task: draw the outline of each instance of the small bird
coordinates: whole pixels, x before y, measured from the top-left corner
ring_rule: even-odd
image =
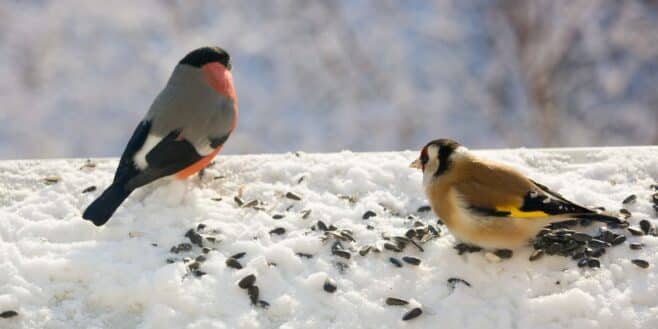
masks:
[[[155,99],[142,121],[138,124],[121,157],[112,184],[83,212],[83,218],[92,221],[97,227],[105,224],[124,200],[136,189],[160,178],[173,175],[178,179],[184,179],[205,168],[218,153],[236,126],[238,114],[237,99],[232,80],[230,56],[226,51],[218,47],[202,47],[188,53],[176,66],[167,84]]]
[[[512,168],[477,157],[465,147],[451,139],[438,139],[430,142],[421,150],[420,157],[410,164],[410,167],[422,170],[424,190],[433,210],[442,220],[454,236],[461,241],[487,249],[514,249],[530,242],[542,228],[549,224],[574,219],[586,218],[619,225],[622,219],[600,213],[577,204],[566,199],[561,195],[534,181]]]

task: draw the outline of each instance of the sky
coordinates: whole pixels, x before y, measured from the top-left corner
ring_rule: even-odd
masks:
[[[568,146],[641,145],[658,144],[658,35],[658,6],[652,3],[603,1],[458,1],[452,0],[391,2],[369,1],[310,2],[306,1],[116,1],[104,6],[83,0],[45,1],[5,1],[0,4],[0,96],[0,159],[86,157],[119,157],[132,132],[166,82],[175,65],[188,51],[204,45],[219,45],[231,53],[241,116],[238,125],[222,152],[228,154],[292,152],[377,151],[417,149],[433,138],[451,137],[473,148]]]

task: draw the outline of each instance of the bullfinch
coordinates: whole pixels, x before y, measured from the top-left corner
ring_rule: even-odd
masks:
[[[83,218],[91,221],[98,226],[105,224],[124,200],[136,189],[163,177],[172,176],[178,179],[184,179],[205,168],[218,153],[234,129],[238,116],[237,99],[231,75],[231,59],[226,51],[218,47],[202,47],[188,53],[176,66],[164,89],[157,96],[143,119],[138,125],[123,152],[111,185],[83,212]]]
[[[487,249],[513,249],[530,242],[542,228],[552,223],[575,219],[587,218],[615,225],[622,224],[622,219],[592,210],[570,201],[543,185],[528,178],[513,168],[478,157],[454,140],[446,139],[438,139],[428,143],[423,147],[418,159],[411,163],[410,167],[423,170],[423,185],[426,195],[435,214],[440,217],[450,231],[458,240]]]

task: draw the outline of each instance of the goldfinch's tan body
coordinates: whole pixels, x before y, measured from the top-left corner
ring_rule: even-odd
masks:
[[[423,183],[425,192],[433,210],[442,220],[454,236],[464,242],[491,249],[513,249],[528,243],[542,228],[551,223],[569,219],[586,217],[599,220],[618,221],[616,218],[600,214],[571,202],[542,185],[531,180],[512,168],[476,157],[465,148],[450,140],[438,140],[429,143],[423,150],[419,159],[411,165],[424,171]]]

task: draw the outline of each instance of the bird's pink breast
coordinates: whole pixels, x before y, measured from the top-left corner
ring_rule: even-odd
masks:
[[[219,93],[232,100],[234,104],[234,116],[231,125],[231,131],[235,128],[238,113],[237,108],[237,97],[233,86],[232,75],[230,71],[220,63],[213,62],[207,64],[202,67],[205,76],[208,80],[213,89],[214,89]]]

